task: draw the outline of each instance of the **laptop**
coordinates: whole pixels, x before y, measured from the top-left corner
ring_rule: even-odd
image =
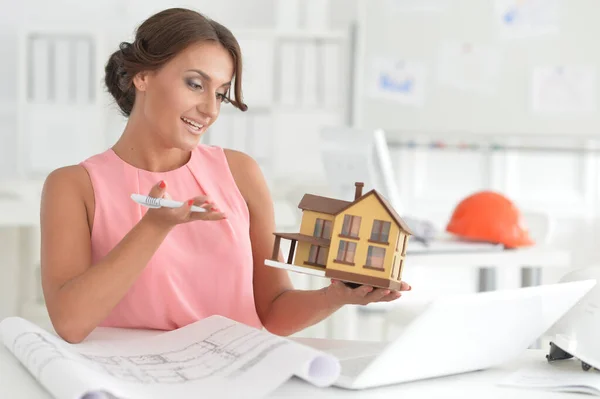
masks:
[[[596,284],[596,280],[581,281],[522,288],[452,296],[439,298],[430,303],[423,312],[412,321],[399,337],[370,351],[359,350],[353,353],[349,347],[343,356],[338,348],[336,355],[342,366],[341,375],[335,385],[343,388],[360,389],[419,380],[481,370],[502,364],[517,357],[550,328]]]

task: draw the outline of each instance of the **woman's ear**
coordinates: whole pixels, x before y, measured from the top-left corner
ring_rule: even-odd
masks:
[[[146,90],[148,83],[148,78],[149,74],[145,71],[136,74],[133,79],[133,83],[137,90],[142,92]]]

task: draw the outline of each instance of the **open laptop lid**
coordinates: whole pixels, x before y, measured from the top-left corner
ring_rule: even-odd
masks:
[[[405,210],[400,199],[400,192],[397,185],[392,160],[384,131],[380,129],[368,130],[349,127],[326,127],[321,130],[319,135],[320,143],[319,147],[327,181],[333,195],[340,199],[353,199],[355,189],[354,182],[359,181],[365,183],[365,190],[376,189],[389,201],[397,212],[401,215]]]
[[[595,280],[582,281],[463,295],[439,298],[431,303],[421,316],[417,317],[397,339],[389,344],[365,369],[354,381],[340,381],[340,386],[355,389],[391,384],[460,373],[488,368],[513,359],[525,350],[573,306],[596,284]]]

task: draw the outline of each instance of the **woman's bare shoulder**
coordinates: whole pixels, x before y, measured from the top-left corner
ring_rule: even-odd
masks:
[[[58,201],[66,208],[84,205],[88,214],[88,222],[91,224],[93,217],[94,196],[91,181],[87,171],[82,165],[69,165],[54,170],[47,176],[43,187],[41,200],[42,212],[47,208],[53,208]]]
[[[239,185],[252,187],[262,175],[262,173],[258,164],[251,156],[241,151],[230,149],[223,149],[224,153],[226,157],[228,164],[234,178]]]
[[[85,168],[81,165],[69,165],[53,170],[46,178],[45,183],[44,181],[43,195],[47,194],[49,191],[64,190],[72,194],[75,193],[83,193],[86,189],[91,188],[91,184],[89,176]]]
[[[224,151],[231,171],[238,188],[248,204],[264,204],[264,201],[270,200],[270,195],[269,190],[260,166],[254,158],[243,152],[229,149],[225,149]]]

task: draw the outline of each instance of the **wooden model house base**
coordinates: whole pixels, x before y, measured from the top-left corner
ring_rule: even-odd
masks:
[[[399,290],[405,260],[408,238],[413,234],[405,223],[382,195],[375,190],[362,194],[363,183],[357,182],[354,201],[346,201],[308,194],[304,195],[298,207],[303,210],[300,233],[274,233],[275,239],[272,258],[265,261],[266,265],[303,273],[364,285]],[[281,238],[292,241],[286,264],[279,260]]]

